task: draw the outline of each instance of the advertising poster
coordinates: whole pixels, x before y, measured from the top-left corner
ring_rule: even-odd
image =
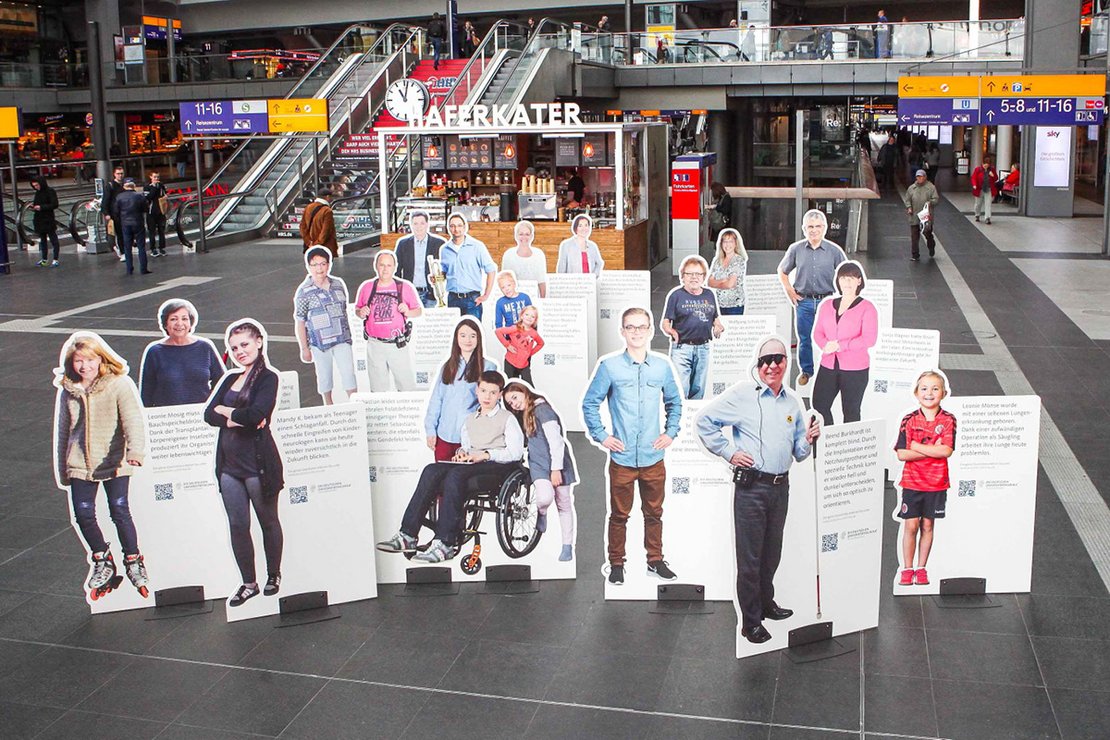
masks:
[[[374,542],[386,541],[399,530],[402,518],[426,466],[434,462],[432,452],[426,444],[423,422],[428,400],[427,392],[357,395],[364,405],[375,528]],[[512,564],[530,565],[533,579],[575,578],[575,561],[558,561],[561,548],[558,517],[553,503],[548,510],[548,530],[540,536],[533,550],[522,557],[512,557],[502,545],[498,534],[503,523],[508,524],[503,512],[484,511],[478,527],[481,532],[480,570],[472,574],[465,573],[460,566],[476,545],[473,539],[463,544],[458,556],[443,563],[426,564],[411,560],[405,554],[374,551],[379,583],[405,583],[408,568],[448,567],[454,581],[485,581],[488,566]],[[535,520],[534,491],[525,506],[528,519]],[[426,527],[420,533],[420,544],[426,544],[432,539],[433,533]],[[531,542],[516,541],[516,547],[523,549]],[[516,535],[523,536],[525,531],[517,528]]]
[[[876,345],[871,349],[868,382],[861,408],[862,417],[869,419],[884,419],[887,430],[896,429],[906,411],[906,399],[912,399],[914,384],[921,372],[938,366],[940,335],[938,330],[897,329],[880,328]],[[891,446],[885,446],[880,454],[885,469],[892,471],[899,466]],[[839,404],[833,404],[833,414],[839,421],[840,415]]]
[[[1071,170],[1072,127],[1050,127],[1036,126],[1034,182],[1035,187],[1067,188],[1070,182]]]
[[[730,386],[742,380],[759,342],[766,337],[775,333],[775,317],[770,315],[759,315],[752,316],[746,315],[724,315],[719,317],[725,328],[723,334],[711,343],[707,397],[717,396]]]
[[[650,271],[624,270],[607,270],[600,273],[597,280],[597,355],[605,355],[623,348],[619,333],[619,325],[621,314],[626,306],[649,306],[651,299]]]
[[[431,387],[435,374],[444,362],[452,341],[454,331],[460,317],[459,308],[444,307],[442,308],[425,308],[420,316],[413,319],[413,332],[410,344],[417,387],[423,389]]]
[[[786,295],[777,274],[761,275],[749,275],[745,277],[744,285],[745,291],[745,316],[760,316],[767,315],[775,317],[775,335],[789,338],[793,333],[793,307]]]
[[[273,432],[284,467],[285,486],[277,496],[282,543],[280,592],[273,596],[259,595],[227,611],[228,622],[279,613],[279,597],[314,591],[327,591],[329,605],[376,597],[377,585],[373,554],[373,514],[367,476],[367,442],[365,408],[359,403],[342,404],[277,412],[273,418]],[[265,543],[257,520],[252,513],[251,529],[259,580],[265,570]],[[230,548],[224,545],[224,568],[235,577],[238,571]]]
[[[931,527],[921,520],[929,517],[902,518],[905,471],[895,467],[898,497],[891,515],[901,523],[897,552],[900,561],[893,588],[896,595],[938,594],[942,578],[984,577],[987,593],[1025,593],[1030,591],[1039,445],[1040,399],[1035,396],[944,397],[940,408],[955,418],[954,449],[947,461],[947,494],[942,501],[934,500]],[[931,548],[922,563],[921,534],[931,528]],[[911,565],[915,575],[913,584],[901,585],[902,573]],[[917,583],[916,573],[923,566],[928,584]],[[907,537],[907,526],[917,529],[916,537]],[[899,428],[887,436],[892,447]],[[916,411],[918,406],[905,407],[906,414]],[[914,563],[906,556],[913,547]],[[926,424],[924,431],[930,433],[936,430]]]

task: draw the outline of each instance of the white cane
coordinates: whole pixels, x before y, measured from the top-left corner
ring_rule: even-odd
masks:
[[[817,438],[812,441],[812,448],[814,492],[815,534],[816,532],[815,545],[816,578],[816,617],[819,621],[822,617],[821,602],[821,592],[820,555],[821,551],[820,538],[820,524],[819,509],[820,485],[817,461]],[[810,425],[815,424],[818,414],[811,410]]]

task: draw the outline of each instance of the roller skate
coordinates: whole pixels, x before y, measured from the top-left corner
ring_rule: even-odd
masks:
[[[89,595],[94,602],[120,586],[124,577],[118,575],[110,549],[104,551],[92,554],[93,571],[87,585],[90,590]]]
[[[149,594],[147,585],[149,581],[143,558],[141,554],[135,554],[133,555],[125,555],[125,567],[127,576],[142,597],[147,598]]]

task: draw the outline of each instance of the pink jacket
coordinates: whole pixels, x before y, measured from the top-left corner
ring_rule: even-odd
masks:
[[[833,297],[823,301],[818,308],[811,337],[818,349],[822,351],[821,366],[833,370],[835,361],[839,361],[839,370],[860,370],[869,368],[869,349],[876,344],[878,329],[878,315],[875,306],[866,299],[861,299],[855,306],[850,308],[837,320]],[[834,340],[840,344],[840,350],[832,353],[823,352],[824,345]]]

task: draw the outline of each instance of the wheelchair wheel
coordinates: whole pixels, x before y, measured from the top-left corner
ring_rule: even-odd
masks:
[[[480,558],[471,558],[465,555],[460,562],[460,568],[466,575],[475,575],[482,569],[482,562]]]
[[[512,472],[502,486],[499,494],[496,518],[498,540],[505,553],[512,558],[521,558],[532,552],[538,544],[541,534],[537,530],[538,511],[534,489],[529,475],[526,470],[522,469]]]

